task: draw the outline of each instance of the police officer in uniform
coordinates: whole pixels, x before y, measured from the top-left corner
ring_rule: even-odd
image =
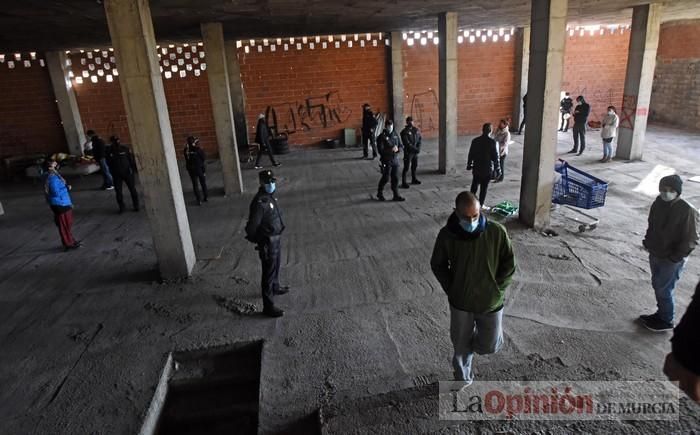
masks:
[[[245,229],[246,233],[246,239],[256,244],[262,268],[262,275],[261,284],[263,304],[263,314],[270,317],[281,317],[285,312],[275,306],[273,300],[273,296],[285,294],[289,291],[289,287],[279,285],[279,272],[281,260],[281,254],[280,243],[281,235],[285,228],[275,195],[276,187],[276,180],[271,170],[259,171],[260,188],[250,205],[249,218]]]
[[[135,187],[135,176],[137,169],[134,158],[128,147],[121,144],[119,137],[115,136],[110,136],[110,147],[107,148],[106,159],[111,173],[116,194],[116,197],[119,208],[119,214],[125,210],[122,191],[123,181],[126,185],[130,193],[134,212],[139,210],[139,200],[137,191]]]
[[[416,171],[418,163],[418,156],[420,152],[422,139],[419,129],[414,126],[412,117],[406,117],[406,126],[402,131],[400,135],[404,150],[404,165],[402,173],[402,182],[401,187],[406,189],[410,187],[406,180],[406,178],[410,165],[412,180],[411,184],[417,185],[422,183],[416,178]]]
[[[369,159],[369,145],[372,149],[372,155],[371,159],[377,158],[377,150],[375,138],[375,130],[378,124],[378,122],[368,103],[363,104],[362,129],[362,135],[363,155],[365,159]]]
[[[377,199],[381,201],[385,200],[383,193],[384,188],[387,182],[391,179],[391,187],[393,194],[393,201],[402,201],[406,200],[398,194],[398,176],[399,162],[398,155],[403,149],[400,138],[394,129],[393,120],[388,120],[385,125],[385,128],[377,140],[377,146],[380,157],[380,166],[382,174],[378,187]]]
[[[186,145],[184,150],[184,154],[186,163],[186,168],[191,180],[198,205],[201,205],[202,199],[199,188],[200,184],[203,195],[203,201],[208,202],[208,191],[206,181],[205,153],[199,146],[199,139],[193,136],[189,136],[186,141]]]

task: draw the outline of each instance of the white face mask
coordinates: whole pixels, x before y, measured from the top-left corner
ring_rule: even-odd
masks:
[[[614,115],[614,113],[611,109],[610,111],[608,111],[609,116],[610,115]]]
[[[388,127],[387,125],[387,130],[390,135],[393,131],[393,125],[389,125]]]
[[[662,192],[661,191],[660,196],[663,201],[670,202],[674,200],[678,197],[678,194],[675,192]]]

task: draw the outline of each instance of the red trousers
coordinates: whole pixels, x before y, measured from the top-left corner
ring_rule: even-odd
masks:
[[[59,231],[63,246],[66,247],[72,246],[76,243],[72,235],[71,231],[73,220],[73,214],[71,209],[65,210],[58,210],[52,207],[54,214],[54,219]]]

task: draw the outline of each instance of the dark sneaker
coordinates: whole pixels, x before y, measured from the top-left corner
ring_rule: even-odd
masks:
[[[203,202],[208,202],[208,198],[206,197],[204,197]]]
[[[673,324],[664,321],[654,316],[651,316],[640,320],[642,320],[643,327],[645,327],[651,331],[656,332],[664,332],[673,330]]]
[[[399,202],[405,201],[405,198],[397,195],[392,198],[392,201]]]
[[[64,249],[65,251],[77,249],[81,247],[82,245],[82,243],[80,242],[75,242],[73,245],[67,246]]]
[[[423,183],[417,179],[413,179],[415,180],[412,180],[411,184],[415,185],[419,185]]]
[[[278,167],[282,165],[282,164],[278,162],[273,164],[274,167]]]
[[[385,201],[385,197],[381,193],[377,195],[377,199],[380,201]]]
[[[656,313],[652,314],[644,314],[639,316],[639,320],[643,322],[648,320],[651,319],[656,318]]]
[[[284,311],[274,306],[270,306],[272,307],[267,307],[263,309],[263,315],[270,317],[276,318],[277,317],[281,317],[284,315]]]
[[[568,154],[575,154],[579,152],[575,149],[571,149],[573,150],[568,151]]]
[[[290,287],[288,286],[280,286],[280,287],[272,293],[275,295],[282,295],[286,294],[290,291]]]
[[[410,188],[410,185],[406,183],[402,183],[400,186],[401,188],[406,189]]]

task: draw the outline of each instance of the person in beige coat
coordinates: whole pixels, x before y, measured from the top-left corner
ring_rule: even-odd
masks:
[[[600,162],[605,163],[612,160],[613,154],[612,143],[617,134],[617,130],[619,126],[619,119],[614,106],[609,106],[606,114],[601,123],[601,136],[603,140],[603,148],[604,154]]]

